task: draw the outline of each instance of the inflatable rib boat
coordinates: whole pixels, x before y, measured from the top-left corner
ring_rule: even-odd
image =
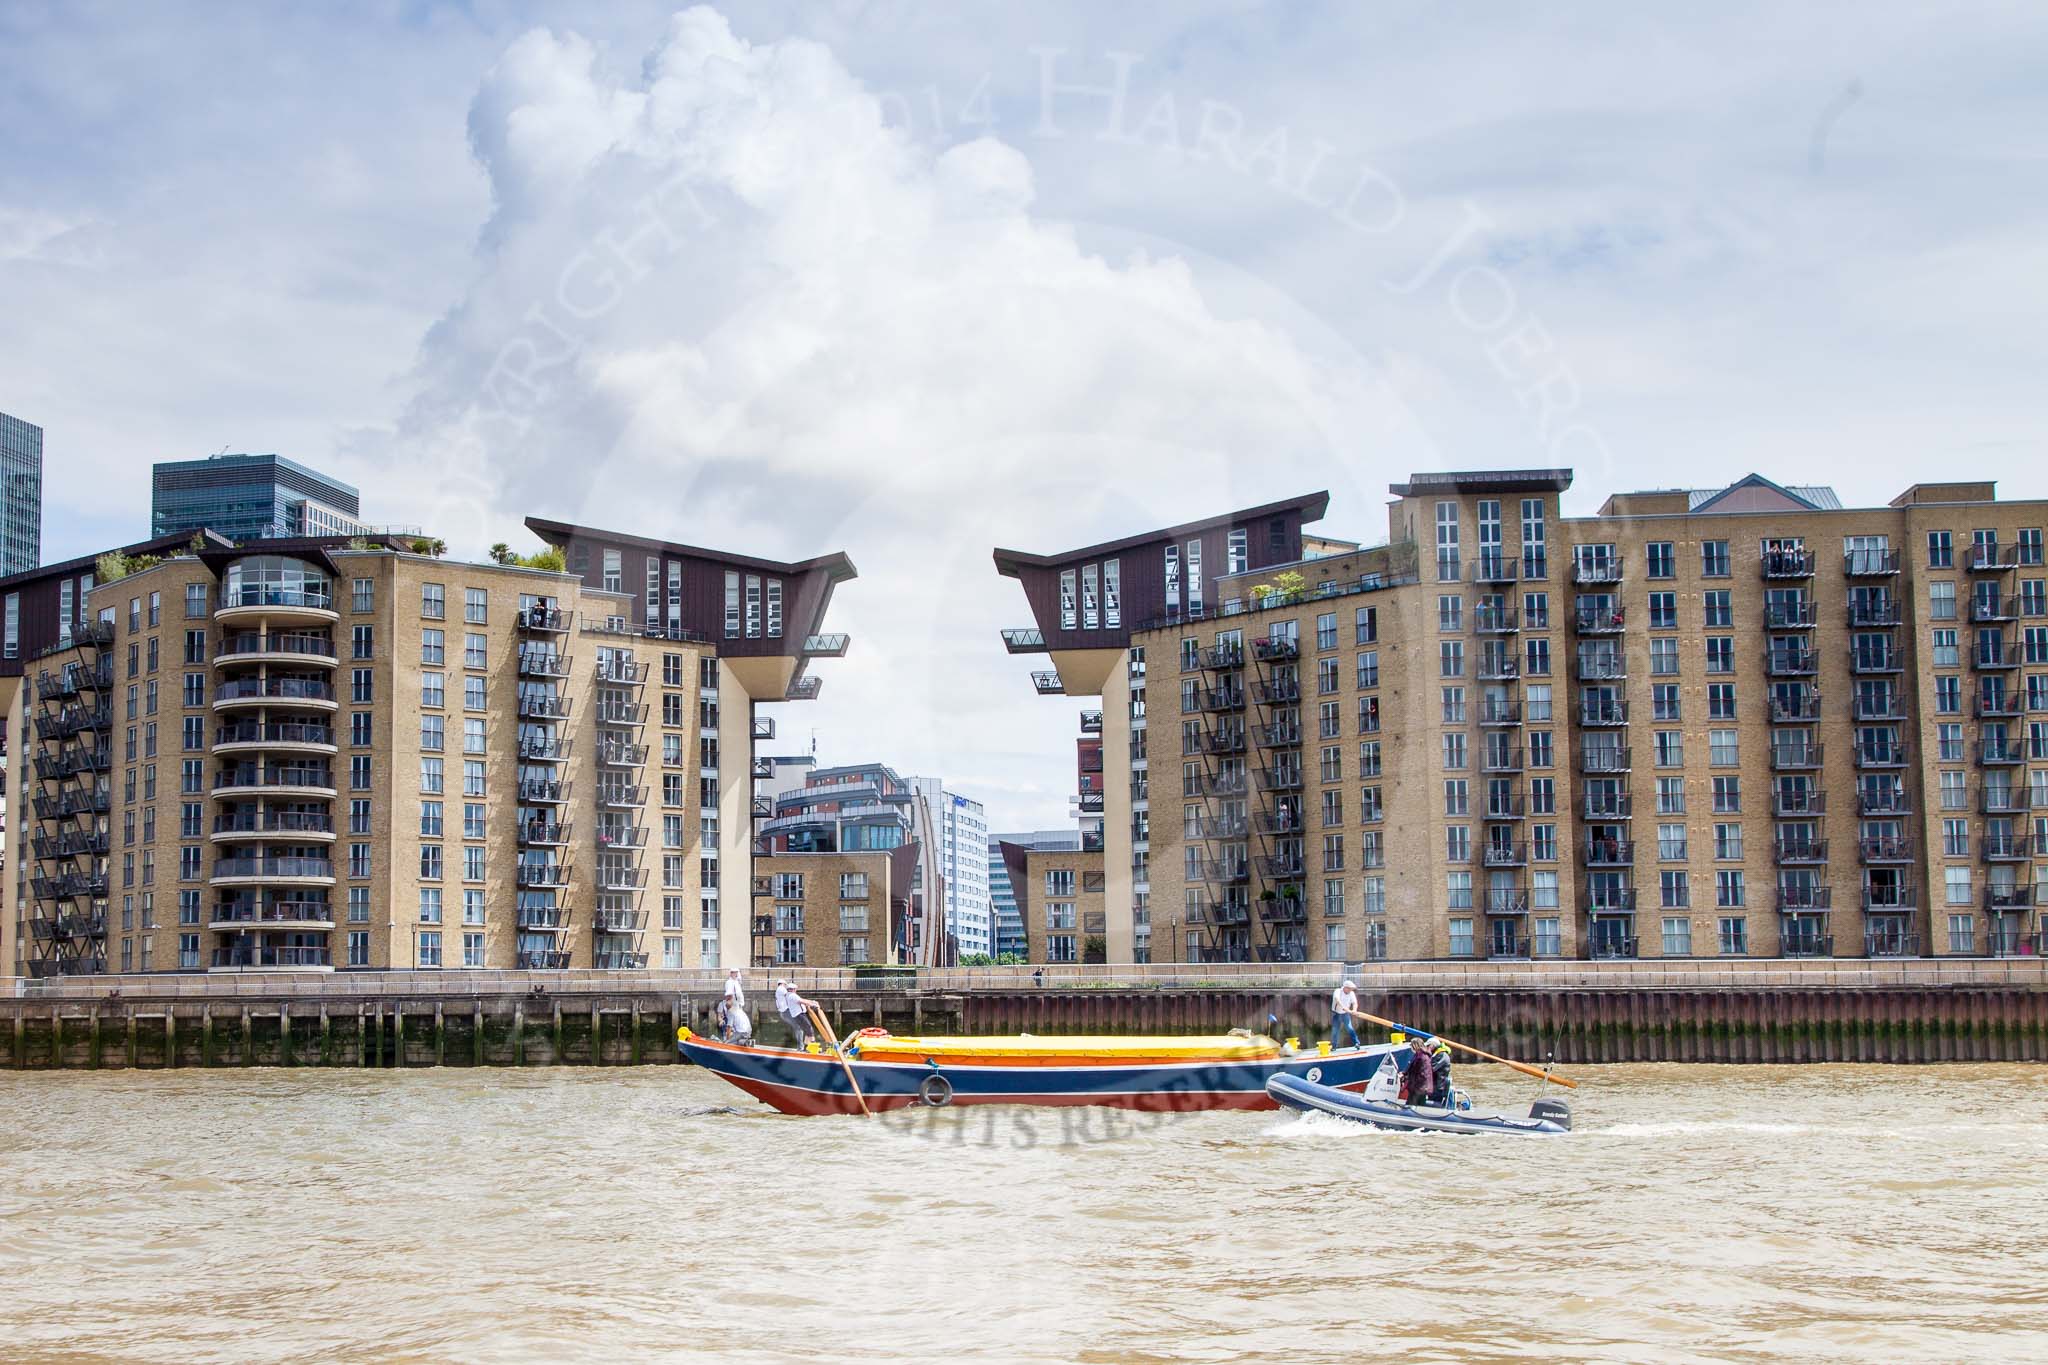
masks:
[[[1566,1102],[1546,1098],[1536,1102],[1526,1118],[1405,1105],[1386,1095],[1374,1093],[1381,1087],[1369,1084],[1365,1096],[1307,1080],[1300,1076],[1281,1073],[1268,1078],[1265,1091],[1280,1107],[1306,1113],[1319,1113],[1388,1130],[1521,1135],[1565,1134],[1571,1130],[1571,1113]]]

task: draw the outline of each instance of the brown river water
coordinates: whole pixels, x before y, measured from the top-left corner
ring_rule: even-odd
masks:
[[[783,1118],[695,1069],[361,1072],[249,1071],[0,1075],[0,1358],[612,1360],[627,1358],[1308,1361],[1312,1360],[2048,1360],[2048,1067],[2009,1065],[1906,1067],[1583,1067],[1573,1136],[1536,1140],[1400,1135],[1282,1114],[1114,1115],[1107,1111],[951,1110],[869,1120]],[[1459,1073],[1480,1104],[1525,1109],[1535,1086],[1494,1067]]]

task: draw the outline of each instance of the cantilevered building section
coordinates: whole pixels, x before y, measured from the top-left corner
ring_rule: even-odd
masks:
[[[1150,961],[1156,954],[1151,914],[1149,764],[1145,699],[1148,659],[1139,639],[1166,623],[1205,619],[1223,611],[1220,578],[1302,558],[1304,525],[1324,516],[1328,494],[1316,493],[1082,548],[1044,555],[997,549],[996,571],[1021,582],[1036,625],[1002,633],[1011,654],[1047,654],[1052,667],[1031,675],[1039,694],[1103,698],[1102,709],[1083,712],[1077,755],[1076,792],[1087,851],[1100,853],[1104,878],[1104,952],[1109,962]]]
[[[1149,834],[1134,854],[1150,898],[1130,897],[1156,958],[1323,960],[1563,957],[1858,957],[2029,954],[2040,948],[2042,886],[2048,885],[2048,502],[1999,503],[1988,481],[1916,485],[1884,507],[1848,508],[1832,490],[1750,476],[1724,488],[1613,494],[1594,517],[1561,516],[1568,469],[1420,473],[1393,487],[1388,546],[1319,553],[1211,576],[1198,613],[1186,597],[1185,548],[1117,546],[1126,586],[1133,554],[1155,555],[1182,583],[1180,598],[1121,595],[1120,613],[1149,618],[1128,633],[1126,669],[1147,669],[1155,704],[1134,742],[1152,786],[1106,787],[1105,831]],[[1077,629],[1087,629],[1084,553],[1047,570],[1074,576]],[[1124,900],[1112,852],[1107,907],[1113,961]]]
[[[747,958],[751,743],[774,727],[754,714],[750,679],[790,696],[806,641],[821,624],[826,592],[797,588],[806,635],[776,640],[790,655],[778,661],[743,636],[734,646],[690,616],[649,630],[639,595],[538,568],[450,561],[411,553],[405,538],[293,538],[230,544],[207,536],[113,582],[23,584],[24,601],[83,594],[85,612],[62,637],[40,607],[22,641],[51,641],[30,667],[35,711],[28,821],[9,831],[9,859],[34,859],[35,875],[5,880],[14,970],[26,973],[444,968],[603,969],[710,966]],[[720,913],[721,871],[741,888],[736,913]]]
[[[822,681],[809,670],[816,659],[843,657],[849,645],[846,634],[826,632],[826,615],[836,586],[857,576],[853,564],[843,552],[787,563],[537,518],[525,522],[542,540],[563,550],[570,576],[588,591],[616,595],[613,627],[642,637],[698,647],[716,660],[703,677],[713,695],[684,731],[696,744],[696,802],[715,815],[716,838],[701,850],[701,926],[707,950],[715,936],[719,960],[732,965],[749,961],[753,953],[752,862],[760,823],[771,811],[762,793],[775,783],[776,762],[759,748],[775,741],[774,719],[756,713],[760,704],[815,699]]]

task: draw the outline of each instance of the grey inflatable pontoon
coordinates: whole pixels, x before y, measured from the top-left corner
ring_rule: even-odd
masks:
[[[1266,1084],[1266,1093],[1282,1107],[1304,1113],[1320,1113],[1389,1130],[1526,1135],[1567,1134],[1572,1126],[1569,1106],[1561,1100],[1538,1099],[1526,1119],[1406,1105],[1392,1099],[1362,1096],[1282,1073],[1270,1077]]]

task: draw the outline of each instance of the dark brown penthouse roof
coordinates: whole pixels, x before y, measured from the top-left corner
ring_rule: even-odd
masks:
[[[1074,561],[1107,555],[1157,542],[1187,538],[1212,529],[1234,526],[1284,512],[1296,512],[1300,522],[1319,521],[1326,513],[1330,494],[1325,490],[1136,534],[1111,541],[1045,555],[1001,548],[994,549],[994,559],[999,574],[1016,578],[1022,568],[1051,568]]]

